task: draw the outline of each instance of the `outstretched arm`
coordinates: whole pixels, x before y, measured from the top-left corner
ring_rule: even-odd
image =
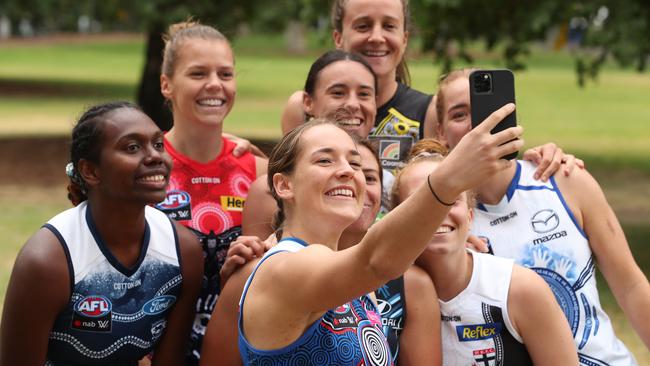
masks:
[[[184,364],[184,360],[186,348],[194,315],[195,304],[200,290],[203,273],[203,252],[196,236],[182,225],[175,223],[179,239],[183,282],[180,296],[167,317],[167,325],[164,335],[154,351],[153,365],[179,365]]]
[[[578,171],[568,177],[556,175],[556,180],[567,202],[581,224],[589,240],[590,247],[597,261],[599,267],[618,303],[646,346],[650,348],[650,323],[647,318],[646,310],[650,308],[650,285],[647,279],[635,261],[616,215],[608,203],[602,190],[593,177],[587,171]]]
[[[45,365],[49,336],[56,317],[68,302],[71,294],[71,279],[64,250],[60,242],[50,230],[41,228],[25,245],[17,256],[10,279],[4,304],[0,336],[0,365],[5,366],[15,365],[40,366]],[[33,298],[36,293],[37,299]]]
[[[468,133],[451,153],[429,176],[429,184],[424,184],[410,197],[387,215],[379,222],[372,226],[360,244],[346,250],[335,252],[323,246],[313,245],[292,255],[281,254],[269,259],[269,265],[262,267],[259,271],[270,271],[263,279],[258,279],[257,284],[260,288],[275,287],[274,291],[267,294],[275,298],[268,303],[292,306],[297,313],[319,312],[341,304],[373,289],[405,272],[426,245],[435,230],[446,215],[449,209],[443,202],[452,202],[464,191],[479,184],[488,177],[508,167],[511,162],[498,158],[519,148],[523,142],[519,137],[522,131],[520,126],[491,135],[490,129],[515,109],[513,104],[498,110],[476,128]],[[332,289],[323,293],[322,288]]]
[[[577,351],[569,325],[552,292],[542,278],[531,270],[515,265],[513,269],[511,283],[508,296],[508,305],[511,322],[521,337],[526,348],[535,366],[574,365],[578,365]]]

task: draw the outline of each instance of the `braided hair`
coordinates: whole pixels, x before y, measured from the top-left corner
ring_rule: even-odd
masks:
[[[103,123],[109,114],[119,109],[126,108],[140,110],[140,108],[134,104],[124,101],[115,101],[92,106],[84,112],[76,123],[72,131],[72,136],[70,154],[70,161],[66,168],[66,173],[70,179],[68,187],[68,198],[75,206],[84,201],[87,200],[88,188],[86,183],[79,172],[78,165],[80,160],[83,159],[96,164],[100,164],[100,156],[104,127]]]

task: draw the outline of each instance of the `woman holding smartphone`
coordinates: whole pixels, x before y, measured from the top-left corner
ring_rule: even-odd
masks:
[[[524,161],[516,162],[476,188],[478,203],[472,228],[472,234],[488,239],[493,254],[514,259],[516,263],[531,268],[544,278],[554,292],[570,324],[581,363],[626,365],[635,364],[633,356],[616,336],[607,314],[602,310],[596,285],[595,268],[600,268],[617,301],[645,344],[650,347],[650,325],[642,309],[650,309],[650,284],[634,260],[620,225],[597,182],[587,171],[578,170],[569,175],[555,173],[547,183],[535,178],[533,165]],[[441,82],[438,97],[439,135],[443,137],[451,148],[455,148],[466,134],[471,133],[469,77],[472,68],[453,71]]]

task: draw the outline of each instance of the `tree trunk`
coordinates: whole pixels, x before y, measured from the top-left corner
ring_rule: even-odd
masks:
[[[171,112],[164,99],[160,91],[160,75],[163,58],[164,42],[161,35],[164,31],[164,24],[155,24],[150,27],[147,35],[146,54],[146,58],[142,75],[138,90],[137,101],[140,106],[143,110],[158,126],[162,131],[168,131],[172,126],[173,121]]]

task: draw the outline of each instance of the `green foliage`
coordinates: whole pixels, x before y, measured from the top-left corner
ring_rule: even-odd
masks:
[[[415,16],[423,41],[423,50],[434,50],[435,61],[441,64],[444,72],[449,71],[460,60],[471,64],[474,59],[467,46],[481,41],[489,51],[499,46],[507,67],[516,70],[525,68],[530,43],[545,40],[551,28],[559,28],[561,35],[566,35],[567,27],[572,22],[581,22],[587,27],[581,31],[585,34],[575,54],[579,85],[583,85],[587,78],[595,79],[604,63],[610,57],[623,66],[635,66],[638,71],[645,70],[650,53],[650,3],[646,0],[526,0],[522,1],[502,0],[485,1],[475,0],[414,0],[412,4]]]

